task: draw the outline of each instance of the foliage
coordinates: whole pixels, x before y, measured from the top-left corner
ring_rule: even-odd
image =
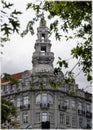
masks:
[[[36,12],[36,16],[30,21],[28,23],[26,28],[21,35],[22,36],[26,35],[29,31],[30,31],[33,36],[34,32],[33,26],[35,22],[39,21],[42,17],[42,12],[49,15],[47,17],[49,21],[50,19],[49,35],[52,36],[50,35],[54,32],[56,40],[60,40],[62,37],[62,31],[65,32],[66,37],[65,35],[66,40],[68,40],[72,38],[74,39],[78,39],[80,41],[77,41],[77,46],[71,50],[71,54],[73,57],[74,58],[79,59],[81,56],[81,58],[77,65],[81,67],[88,81],[91,81],[92,79],[91,73],[92,69],[92,2],[90,1],[66,1],[46,1],[40,2],[42,1],[38,2],[34,4],[32,3],[27,3],[26,10],[32,9]],[[1,14],[1,31],[4,35],[1,38],[1,42],[5,42],[8,40],[10,35],[15,32],[19,33],[20,25],[19,18],[18,20],[18,15],[22,14],[19,10],[18,12],[15,8],[12,12],[11,10],[14,5],[9,2],[4,1],[6,0],[1,0],[2,7]],[[59,67],[64,67],[63,66],[67,68],[68,66],[68,62],[67,64],[66,60],[59,59],[58,63],[59,65]],[[74,35],[69,36],[68,34],[69,30],[73,30],[75,31]],[[9,10],[11,12],[8,14]]]
[[[39,88],[43,90],[45,87],[42,82],[41,84],[40,82]]]
[[[68,67],[68,63],[64,60],[63,60],[59,57],[58,56],[59,60],[57,63],[58,65],[59,63],[59,67],[65,66],[63,67],[67,68]]]
[[[5,123],[7,121],[8,122],[12,122],[11,117],[15,117],[16,115],[16,109],[13,103],[3,98],[1,98],[1,123]]]
[[[53,79],[49,79],[49,82],[51,86],[52,87],[56,88],[60,86],[60,84],[56,81]]]
[[[69,94],[71,95],[69,96],[74,96],[75,94],[74,90],[71,90]]]
[[[63,80],[62,78],[62,82],[67,83],[75,83],[74,74],[72,71],[67,71],[66,74],[65,73]]]
[[[3,75],[5,76],[2,78],[8,81],[10,81],[11,84],[16,84],[18,87],[18,80],[10,76],[12,75],[5,73]]]
[[[6,2],[5,0],[1,0],[2,9],[1,12],[1,31],[3,35],[1,37],[1,42],[7,42],[5,41],[9,40],[9,36],[13,33],[15,32],[19,33],[20,25],[19,18],[18,20],[18,15],[22,14],[22,12],[18,11],[15,9],[12,11],[11,11],[14,5],[14,4],[9,3],[11,2]]]
[[[34,23],[33,21],[29,21],[27,25],[26,30],[22,31],[24,32],[22,33],[21,34],[22,37],[28,33],[30,30],[30,32],[33,36],[34,32],[33,27],[32,27]]]
[[[57,73],[57,76],[60,71],[61,73],[61,68],[60,67],[56,68],[58,67],[54,68],[54,74],[56,75]]]
[[[62,33],[61,35],[60,30],[68,34],[65,37],[66,37],[66,40],[68,40],[72,38],[74,39],[77,38],[81,41],[82,39],[82,42],[78,42],[77,40],[77,46],[71,50],[71,54],[73,57],[74,58],[78,59],[80,56],[81,58],[77,65],[82,67],[82,69],[88,81],[91,81],[92,79],[91,73],[92,69],[92,60],[91,56],[92,48],[92,11],[92,2],[90,1],[75,1],[71,2],[67,1],[45,1],[38,3],[40,2],[34,4],[30,3],[27,4],[27,10],[31,8],[36,12],[36,14],[35,18],[32,19],[33,24],[39,20],[40,17],[41,19],[42,13],[43,12],[48,12],[48,16],[47,18],[51,21],[50,26],[49,32],[50,36],[54,31],[56,40],[60,40],[62,37]],[[65,67],[68,67],[68,63],[64,60],[59,59],[58,63],[61,68],[64,64]],[[74,30],[75,32],[73,36],[72,35],[70,36],[68,35],[69,30]],[[60,24],[59,22],[61,19],[62,23]],[[35,31],[34,30],[34,29],[31,30]],[[32,24],[31,27],[32,28]],[[51,22],[52,21],[54,22]]]
[[[30,91],[31,90],[35,89],[35,85],[33,83],[30,87]]]

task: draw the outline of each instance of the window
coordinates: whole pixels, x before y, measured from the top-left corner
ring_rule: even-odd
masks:
[[[47,103],[47,94],[42,94],[42,103],[45,104]]]
[[[17,107],[20,107],[20,102],[21,104],[20,99],[20,98],[17,98]]]
[[[23,102],[24,105],[28,105],[28,96],[25,96]]]
[[[83,120],[80,116],[79,121],[79,127],[82,128],[82,124]]]
[[[76,126],[76,116],[72,116],[72,127]]]
[[[44,94],[40,94],[36,96],[36,104],[40,104],[41,103],[45,104],[50,103],[48,104],[53,104],[53,98],[50,94],[42,93]]]
[[[64,121],[65,117],[64,113],[60,113],[60,124],[64,124]]]
[[[89,119],[87,119],[87,128],[90,128],[91,130],[91,120]]]
[[[66,125],[70,125],[70,116],[67,115],[66,118]]]
[[[5,91],[5,85],[2,86],[3,91]]]
[[[75,105],[76,107],[74,99],[72,102],[71,100],[72,109],[75,109]]]
[[[27,80],[25,83],[26,86],[29,86],[29,82]]]
[[[42,113],[42,122],[44,122],[48,121],[48,117],[47,113]]]
[[[41,121],[44,122],[48,121],[53,122],[54,122],[54,115],[51,111],[50,113],[45,112],[41,113],[37,112],[36,115],[35,120],[36,118],[36,123],[40,123]],[[41,118],[40,116],[41,114]]]
[[[45,38],[45,34],[43,32],[41,35],[41,39],[43,42]]]
[[[13,85],[11,85],[10,88],[11,91],[13,91]]]
[[[45,55],[46,50],[46,46],[41,46],[41,51],[42,55]]]
[[[88,103],[86,106],[86,111],[90,112],[90,105]]]
[[[36,104],[40,104],[41,102],[41,94],[39,94],[36,98]]]
[[[53,99],[51,95],[48,95],[48,102],[49,104],[53,104]]]
[[[54,114],[50,112],[49,115],[49,120],[50,122],[54,122]]]
[[[12,84],[14,85],[11,85],[13,92],[15,90],[16,86],[16,84]]]
[[[23,123],[28,123],[28,113],[26,112],[27,113],[23,113]]]
[[[64,102],[64,106],[70,107],[69,106],[69,100],[67,98]]]
[[[60,104],[64,103],[63,102],[63,98],[64,100],[63,96],[60,96],[59,99]]]
[[[17,115],[17,120],[19,123],[20,119],[20,115]]]
[[[78,109],[81,110],[82,110],[82,103],[80,101],[78,104]]]
[[[15,106],[15,102],[14,99],[11,99],[10,102],[12,102]]]
[[[39,123],[40,121],[40,113],[36,113],[36,122]]]
[[[8,83],[5,87],[5,91],[8,92],[9,90],[9,85]]]

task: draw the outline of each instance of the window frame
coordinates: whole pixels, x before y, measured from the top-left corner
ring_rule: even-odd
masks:
[[[78,102],[78,110],[82,110],[82,102]]]
[[[20,121],[20,114],[18,114],[16,119],[19,123]]]
[[[75,100],[71,100],[71,106],[72,110],[75,110],[76,106],[76,104]]]
[[[24,96],[23,99],[23,105],[25,106],[29,104],[29,97],[28,96]]]
[[[48,104],[48,103],[52,105],[53,103],[53,96],[50,94],[46,93],[42,93],[37,95],[36,96],[35,100],[36,99],[35,103],[36,101],[36,105],[40,104],[40,103],[44,104]],[[47,97],[46,98],[46,99],[43,98]],[[45,102],[43,101],[46,100]],[[51,102],[50,100],[51,98]],[[39,98],[39,99],[38,100],[38,98]],[[50,101],[50,102],[49,103],[49,101]]]
[[[72,127],[76,127],[76,116],[73,115],[72,118]]]
[[[82,128],[83,122],[83,118],[81,117],[79,117],[79,128]]]
[[[28,123],[28,112],[24,112],[23,115],[23,123],[26,123],[24,124]]]
[[[66,115],[66,125],[69,126],[70,126],[70,115]]]
[[[64,113],[60,113],[60,124],[65,124],[65,114]]]
[[[41,117],[41,121],[44,122],[48,121],[48,113],[46,112],[42,112]]]
[[[36,123],[40,123],[41,121],[40,112],[38,112],[34,115],[36,115]]]

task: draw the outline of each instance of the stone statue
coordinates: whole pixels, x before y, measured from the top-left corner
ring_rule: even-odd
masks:
[[[43,12],[41,18],[40,22],[40,26],[46,26],[46,23]]]

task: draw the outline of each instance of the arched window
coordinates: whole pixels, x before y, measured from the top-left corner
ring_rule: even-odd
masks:
[[[53,98],[49,93],[48,95],[48,102],[49,104],[53,104]]]
[[[42,103],[45,104],[47,103],[47,94],[42,94]]]
[[[50,94],[42,93],[43,94],[38,94],[36,97],[36,104],[40,104],[41,103],[45,104],[50,103],[48,104],[53,104],[53,98]]]
[[[36,100],[36,104],[40,104],[41,102],[41,94],[39,94],[38,96],[37,94]]]

